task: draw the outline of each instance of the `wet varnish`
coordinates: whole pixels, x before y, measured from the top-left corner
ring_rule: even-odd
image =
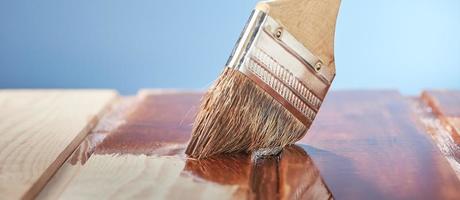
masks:
[[[355,91],[357,92],[333,92],[326,100],[311,131],[298,144],[287,148],[277,157],[259,158],[244,154],[222,155],[203,160],[195,160],[187,159],[183,152],[189,136],[193,119],[201,94],[197,93],[145,92],[132,104],[125,111],[109,132],[96,143],[84,162],[75,162],[80,156],[74,157],[73,165],[69,160],[65,169],[79,168],[71,173],[60,170],[55,178],[60,184],[49,184],[41,198],[51,197],[96,199],[113,198],[218,199],[328,199],[332,198],[343,199],[454,199],[460,196],[460,183],[453,170],[415,116],[410,105],[399,93],[386,91],[370,92]],[[65,187],[57,188],[65,182]]]

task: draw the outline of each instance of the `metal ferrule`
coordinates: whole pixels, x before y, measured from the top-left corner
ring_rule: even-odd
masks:
[[[321,60],[305,47],[279,23],[262,11],[254,10],[229,59],[226,66],[239,70],[280,103],[299,120],[309,128],[318,111],[333,79],[335,74],[328,67],[323,64]]]

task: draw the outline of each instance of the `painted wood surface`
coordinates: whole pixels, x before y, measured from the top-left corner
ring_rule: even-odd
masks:
[[[217,156],[206,160],[195,160],[187,159],[183,152],[189,136],[192,120],[202,93],[178,92],[156,92],[143,92],[125,111],[114,111],[106,117],[113,119],[103,135],[99,135],[94,131],[68,160],[47,186],[40,197],[42,199],[124,199],[128,198],[183,199],[199,199],[204,198],[217,199],[293,199],[297,198],[338,199],[458,199],[460,195],[460,183],[453,169],[429,135],[413,111],[411,103],[397,92],[389,91],[360,91],[332,92],[328,97],[309,133],[297,144],[286,149],[276,158],[260,158],[245,154]],[[121,113],[122,117],[112,117]]]
[[[0,199],[31,199],[38,193],[66,159],[79,144],[89,130],[96,124],[98,119],[105,109],[117,95],[115,91],[97,90],[0,90]]]

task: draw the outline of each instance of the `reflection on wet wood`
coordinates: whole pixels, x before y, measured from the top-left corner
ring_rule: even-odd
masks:
[[[255,158],[252,162],[252,166],[250,178],[250,182],[251,190],[254,193],[253,198],[262,200],[266,199],[270,200],[271,199],[279,199],[280,190],[279,179],[278,162],[279,156],[270,156],[272,157],[260,158],[262,159]]]
[[[271,157],[252,157],[246,154],[226,155],[219,155],[203,160],[187,160],[184,171],[189,173],[195,177],[201,179],[224,185],[237,185],[238,188],[234,195],[235,198],[258,199],[332,199],[332,195],[322,179],[318,170],[311,159],[301,146],[293,145],[284,149],[279,156]]]
[[[322,178],[319,170],[315,165],[312,159],[305,150],[309,147],[302,144],[284,149],[279,160],[279,175],[280,195],[281,199],[333,199],[332,194]]]
[[[187,160],[185,165],[184,172],[191,175],[199,180],[204,180],[219,184],[226,185],[234,185],[238,186],[237,192],[239,196],[246,197],[251,189],[249,183],[251,171],[251,159],[250,155],[244,154],[236,154],[232,155],[219,155],[203,160],[197,160],[191,159]]]
[[[90,199],[113,198],[198,199],[202,198],[221,199],[329,199],[333,196],[338,199],[454,199],[459,197],[460,184],[453,170],[418,121],[407,101],[396,92],[332,92],[327,98],[310,132],[296,145],[285,149],[278,157],[266,158],[253,158],[249,155],[223,155],[204,160],[187,160],[182,151],[189,136],[195,110],[200,98],[200,93],[156,93],[144,95],[131,113],[96,146],[94,153],[85,163],[81,162],[70,166],[79,167],[78,172],[65,182],[67,186],[60,191],[58,196],[65,199],[80,198]],[[53,190],[53,186],[49,185],[46,190]]]

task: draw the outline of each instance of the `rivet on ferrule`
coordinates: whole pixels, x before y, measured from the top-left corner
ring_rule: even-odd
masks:
[[[316,72],[319,72],[321,70],[322,66],[322,62],[320,61],[319,61],[315,64],[314,68]]]
[[[284,30],[280,27],[276,29],[274,33],[275,38],[280,39],[282,35],[283,31]]]

